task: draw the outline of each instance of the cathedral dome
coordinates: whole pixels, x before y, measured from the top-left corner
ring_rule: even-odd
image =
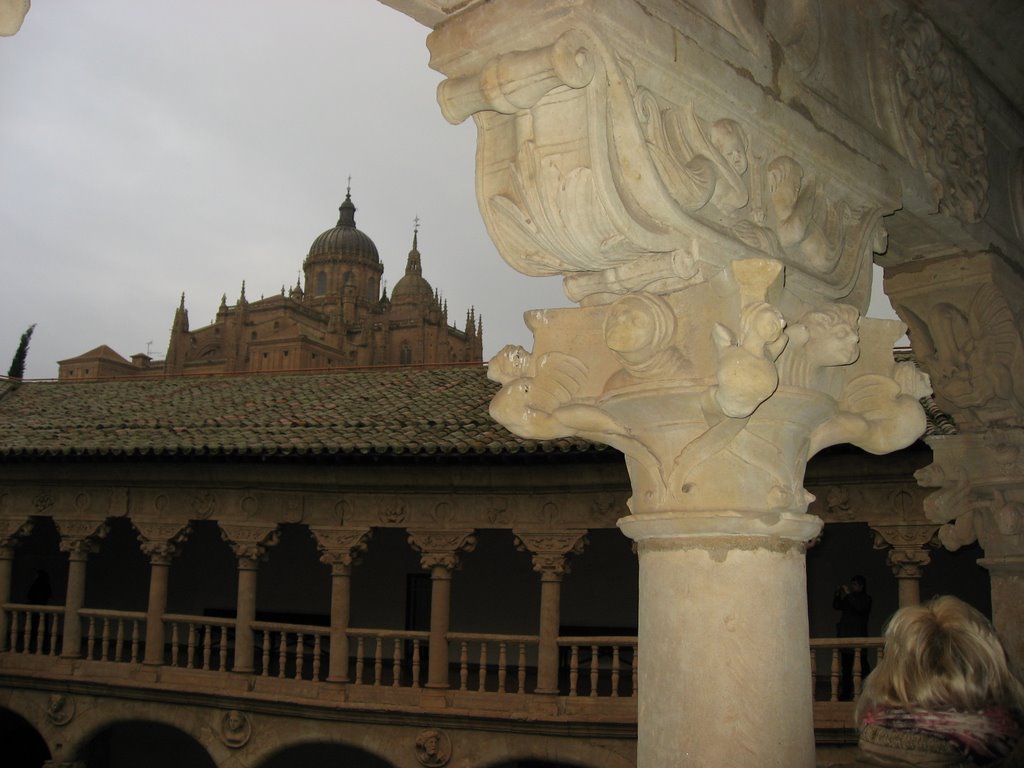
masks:
[[[324,256],[343,257],[354,257],[380,263],[377,248],[372,239],[355,226],[354,215],[356,208],[352,202],[350,194],[347,192],[345,200],[339,209],[340,216],[336,226],[323,232],[315,239],[310,247],[307,259]]]
[[[414,232],[413,246],[408,255],[406,270],[404,275],[397,283],[392,292],[391,301],[393,305],[408,303],[431,303],[434,298],[434,290],[426,279],[422,277],[421,257],[417,245],[417,234]]]

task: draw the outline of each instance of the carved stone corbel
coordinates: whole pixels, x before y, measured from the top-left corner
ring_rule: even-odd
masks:
[[[874,535],[874,549],[888,549],[887,562],[899,582],[899,607],[918,604],[920,600],[920,591],[919,582],[924,568],[930,561],[930,554],[925,547],[937,543],[938,526],[934,524],[914,524],[884,525],[872,524],[871,529]]]
[[[459,552],[472,552],[476,545],[475,530],[439,530],[408,530],[408,541],[421,555],[421,565],[424,569],[433,570],[439,566],[449,571],[458,567]]]
[[[61,551],[69,554],[73,559],[77,557],[85,557],[98,551],[99,543],[109,532],[109,527],[105,520],[69,520],[54,516],[54,523],[60,537],[59,547]]]
[[[138,533],[140,548],[150,559],[151,563],[169,563],[178,552],[180,547],[191,533],[191,528],[189,522],[179,522],[173,523],[133,519],[132,523]]]
[[[310,529],[321,555],[320,561],[328,565],[350,567],[357,562],[360,555],[365,552],[372,534],[372,528],[341,528],[314,526]]]
[[[219,523],[222,539],[228,544],[239,561],[248,560],[254,563],[263,559],[268,548],[276,545],[280,537],[280,529],[276,526],[235,524]]]
[[[532,556],[533,569],[544,577],[559,579],[569,572],[568,555],[581,553],[587,544],[586,530],[559,531],[560,530],[538,532],[514,530],[513,534],[518,550],[529,552]]]

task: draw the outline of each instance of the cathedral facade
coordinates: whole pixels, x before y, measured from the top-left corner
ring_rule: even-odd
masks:
[[[404,275],[394,286],[390,298],[383,284],[383,267],[374,241],[355,226],[355,206],[347,192],[337,224],[319,235],[313,242],[303,263],[303,282],[277,296],[248,301],[244,286],[236,303],[229,305],[225,294],[212,324],[191,329],[183,295],[174,317],[165,361],[152,361],[145,355],[134,355],[130,362],[105,345],[59,363],[59,377],[62,381],[160,374],[220,373],[319,370],[346,367],[428,365],[482,361],[482,318],[469,309],[462,329],[449,324],[447,305],[424,277],[415,231]]]

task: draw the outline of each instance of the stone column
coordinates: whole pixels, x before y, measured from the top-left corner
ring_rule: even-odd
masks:
[[[107,535],[109,529],[104,521],[64,521],[54,518],[60,537],[60,549],[69,555],[69,566],[65,605],[61,655],[65,658],[81,658],[81,627],[80,612],[84,605],[86,582],[87,557],[98,550],[99,540]]]
[[[536,694],[555,694],[559,693],[558,678],[558,665],[559,651],[557,643],[560,625],[560,590],[563,577],[569,571],[567,555],[581,552],[586,544],[586,530],[531,532],[517,530],[513,532],[519,547],[531,553],[534,568],[541,576],[538,658]]]
[[[899,185],[836,132],[776,97],[781,82],[800,91],[801,38],[818,20],[738,3],[649,3],[524,0],[475,4],[440,24],[428,38],[432,66],[449,77],[437,90],[442,113],[454,123],[472,116],[478,128],[477,195],[488,230],[504,260],[526,275],[559,275],[578,308],[527,312],[534,348],[506,347],[490,363],[488,376],[503,385],[489,408],[495,420],[527,439],[581,438],[610,444],[625,455],[633,492],[621,529],[638,543],[640,565],[638,766],[806,768],[815,764],[803,550],[821,529],[802,486],[806,460],[823,448],[847,441],[878,454],[905,447],[922,434],[926,422],[918,399],[929,390],[912,365],[896,365],[891,352],[903,324],[862,318],[870,293],[872,253],[886,247],[881,218],[899,205]]]
[[[151,568],[146,620],[145,653],[143,663],[149,665],[163,665],[165,661],[165,635],[163,621],[163,616],[166,611],[170,564],[173,558],[177,554],[179,545],[185,540],[190,531],[187,523],[165,523],[137,520],[132,520],[139,534],[140,548],[149,558]]]
[[[9,628],[7,611],[3,609],[3,605],[11,601],[11,574],[14,551],[19,539],[31,534],[32,521],[23,519],[0,519],[0,651],[7,647]]]
[[[452,573],[458,565],[458,553],[462,551],[472,551],[477,543],[472,530],[409,530],[409,543],[421,553],[421,566],[431,572],[431,607],[427,688],[444,689],[449,688],[449,655],[447,635],[450,619]]]
[[[1019,270],[994,253],[976,252],[910,263],[886,269],[886,289],[898,314],[907,321],[916,358],[932,379],[936,406],[954,420],[956,433],[926,437],[935,461],[915,475],[922,486],[938,489],[925,499],[927,519],[941,526],[938,539],[951,551],[977,540],[986,555],[981,562],[991,574],[993,623],[1016,666],[1024,670],[1024,329],[1024,281]]]
[[[920,604],[920,581],[923,569],[930,561],[930,555],[925,547],[936,541],[938,526],[933,524],[915,525],[870,525],[874,535],[874,548],[879,549],[889,548],[886,560],[898,581],[898,603],[900,608]]]
[[[222,536],[231,547],[238,560],[238,585],[236,605],[234,672],[249,673],[254,671],[254,641],[252,627],[256,611],[257,579],[259,562],[264,558],[267,548],[277,543],[281,532],[275,526],[220,524]]]
[[[313,527],[312,532],[321,552],[321,561],[331,566],[331,584],[330,655],[328,680],[334,682],[348,682],[349,647],[347,634],[350,614],[350,579],[352,566],[358,562],[358,555],[366,549],[368,540],[372,533],[371,529],[354,529]]]

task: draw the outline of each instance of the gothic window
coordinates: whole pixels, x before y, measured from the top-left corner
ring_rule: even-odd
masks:
[[[411,364],[412,360],[412,351],[410,346],[407,342],[403,342],[400,351],[400,364]]]
[[[316,281],[316,295],[319,296],[325,295],[327,291],[327,277],[326,272],[322,271],[317,274]]]

